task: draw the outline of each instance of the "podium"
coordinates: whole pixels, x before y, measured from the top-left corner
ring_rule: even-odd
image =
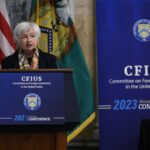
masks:
[[[45,133],[33,133],[29,132],[31,133],[0,133],[0,149],[3,150],[67,150],[66,135],[66,133],[65,132]]]
[[[80,120],[73,81],[72,76],[72,70],[66,69],[55,69],[47,70],[0,70],[0,104],[0,150],[67,150],[67,131],[71,130],[78,124]]]

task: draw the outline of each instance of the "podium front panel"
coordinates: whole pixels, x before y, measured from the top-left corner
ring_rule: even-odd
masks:
[[[32,72],[26,71],[20,72],[22,71],[3,71],[5,72],[0,72],[0,125],[36,125],[55,125],[55,124],[59,125],[64,124],[65,120],[64,109],[64,73],[62,72],[52,72],[46,71],[48,72],[42,71]]]

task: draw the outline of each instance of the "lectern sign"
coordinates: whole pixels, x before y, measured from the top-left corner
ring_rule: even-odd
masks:
[[[38,72],[0,72],[0,125],[4,125],[27,124],[41,125],[46,124],[64,124],[65,120],[64,115],[64,74],[61,72],[56,72],[58,73],[52,72],[43,72]]]

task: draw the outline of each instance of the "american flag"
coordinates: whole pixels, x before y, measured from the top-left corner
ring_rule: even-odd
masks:
[[[12,55],[10,54],[14,53],[15,49],[15,43],[13,39],[11,27],[7,11],[6,7],[6,3],[5,0],[0,0],[0,62],[1,64],[2,59],[9,55]]]

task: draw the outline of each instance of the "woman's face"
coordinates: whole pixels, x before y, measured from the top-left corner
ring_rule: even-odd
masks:
[[[35,34],[36,34],[33,28],[31,28],[25,32],[22,32],[20,38],[20,46],[23,50],[25,53],[32,53],[32,50],[35,48],[37,48],[38,42],[38,41]]]

